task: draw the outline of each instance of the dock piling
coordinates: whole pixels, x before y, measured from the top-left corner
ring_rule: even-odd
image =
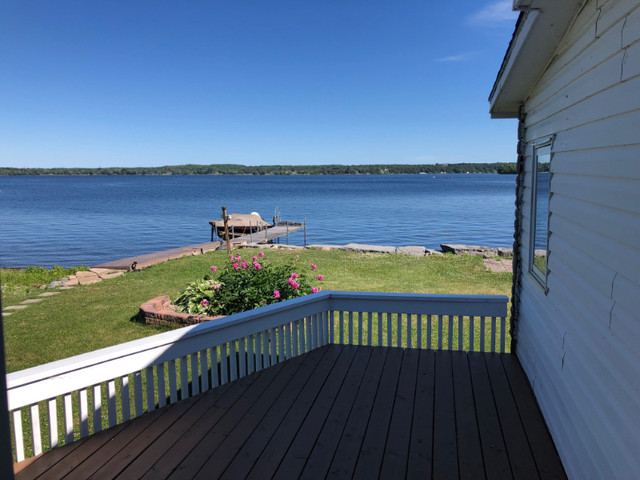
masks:
[[[222,206],[222,212],[224,223],[224,232],[227,250],[227,252],[231,252],[231,245],[228,228],[228,221],[227,210],[226,206]]]

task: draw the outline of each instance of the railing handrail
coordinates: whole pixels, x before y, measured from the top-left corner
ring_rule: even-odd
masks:
[[[93,431],[98,432],[106,421],[110,427],[131,417],[133,407],[135,417],[147,411],[181,400],[331,342],[402,347],[463,349],[499,352],[505,352],[507,304],[507,296],[481,296],[325,291],[199,324],[105,348],[16,372],[7,375],[7,398],[13,421],[16,461],[25,459],[22,410],[29,407],[32,454],[37,455],[43,451],[38,402],[46,401],[50,449],[58,445],[58,433],[64,431],[65,444],[74,440],[74,432],[83,437],[90,434],[89,417],[93,415]],[[63,423],[58,424],[58,402],[62,402]],[[103,393],[107,395],[107,405],[102,404]],[[79,418],[78,431],[72,417]]]
[[[73,373],[102,365],[110,364],[108,369],[102,375],[97,371],[92,373],[92,380],[96,384],[126,373],[182,356],[174,350],[170,355],[163,355],[178,343],[193,343],[216,334],[216,343],[223,343],[304,317],[327,310],[327,302],[332,292],[328,291],[310,295],[236,314],[214,321],[185,327],[82,354],[7,374],[7,387],[10,410],[29,404],[16,401],[12,392],[19,388],[25,389],[30,384],[38,383],[66,375],[64,388],[51,385],[50,397],[65,393],[61,390],[73,390],[76,385],[69,387]],[[210,346],[206,345],[201,346],[185,345],[185,354]],[[132,367],[131,357],[136,357],[140,360],[148,359],[148,365],[143,364]]]
[[[378,307],[393,301],[394,305],[393,312],[399,313],[446,315],[470,315],[492,317],[506,317],[508,297],[497,295],[470,295],[436,294],[394,293],[380,292],[359,292],[331,291],[329,298],[329,305],[331,310],[348,310],[366,312],[378,312]]]
[[[174,330],[108,347],[7,374],[7,389],[10,390],[45,378],[62,374],[147,351],[156,351],[196,337],[226,330],[231,334],[221,342],[232,340],[241,336],[261,331],[283,323],[326,310],[378,311],[375,307],[391,302],[400,304],[401,308],[383,309],[399,313],[412,313],[491,316],[501,317],[506,316],[508,296],[485,296],[372,292],[323,291],[318,293],[232,315],[213,322],[207,322]],[[248,324],[259,328],[246,330]],[[96,383],[104,380],[96,379]]]

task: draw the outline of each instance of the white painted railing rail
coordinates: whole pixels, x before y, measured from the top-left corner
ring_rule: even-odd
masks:
[[[506,333],[507,297],[343,292],[327,291],[272,305],[198,325],[183,328],[28,369],[7,375],[8,404],[11,415],[16,461],[99,431],[160,407],[184,399],[329,343],[342,343],[420,348],[506,352]]]

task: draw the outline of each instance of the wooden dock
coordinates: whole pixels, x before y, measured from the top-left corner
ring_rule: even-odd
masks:
[[[275,226],[244,236],[231,239],[231,244],[241,244],[248,243],[263,244],[270,243],[282,237],[287,237],[288,241],[288,235],[300,230],[304,229],[304,225],[300,223],[287,222],[289,223],[281,223]]]
[[[207,242],[205,243],[172,249],[113,261],[94,266],[93,268],[99,268],[130,271],[143,269],[153,265],[173,259],[184,258],[182,257],[197,255],[217,250],[220,246],[222,242]]]
[[[150,266],[170,260],[201,254],[217,250],[225,247],[225,242],[215,241],[205,243],[182,247],[172,249],[108,262],[91,267],[98,268],[129,271],[145,269]],[[286,237],[288,242],[288,235],[301,230],[305,229],[305,224],[296,222],[281,222],[276,226],[244,236],[231,239],[232,245],[247,244],[251,243],[258,244],[272,243],[282,237]]]

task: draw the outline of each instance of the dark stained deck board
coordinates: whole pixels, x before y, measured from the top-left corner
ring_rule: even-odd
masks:
[[[304,468],[306,462],[315,444],[319,434],[347,375],[358,348],[353,346],[346,346],[342,351],[331,374],[327,379],[314,402],[312,407],[297,433],[290,447],[275,474],[274,478],[298,478]]]
[[[536,465],[541,478],[550,479],[561,479],[566,478],[564,470],[541,412],[536,402],[531,388],[517,359],[510,355],[501,355],[500,357],[523,425],[525,429]]]
[[[151,413],[142,421],[137,422],[132,420],[104,431],[108,436],[107,442],[101,442],[97,449],[90,448],[90,455],[86,454],[84,445],[66,457],[64,461],[60,462],[46,474],[52,478],[89,478],[84,473],[89,468],[90,473],[94,473],[100,466],[109,461],[112,456],[120,453],[128,443],[137,439],[147,431],[151,425],[168,415],[172,417],[176,414],[168,410],[158,410]],[[94,437],[98,438],[100,434],[88,437],[86,444]]]
[[[145,450],[142,455],[140,455],[124,469],[120,475],[124,478],[141,478],[161,460],[167,455],[172,458],[175,458],[174,451],[175,444],[201,420],[205,416],[211,417],[212,410],[216,404],[230,388],[230,384],[226,384],[222,388],[212,390],[205,395],[197,396],[198,400],[183,414],[180,420],[167,427]],[[238,393],[232,398],[238,398]],[[245,391],[240,388],[239,391]]]
[[[52,470],[55,466],[61,462],[68,462],[71,466],[69,470],[84,458],[91,457],[98,448],[103,444],[107,442],[121,430],[127,426],[127,424],[121,424],[116,427],[101,432],[97,434],[58,448],[52,450],[44,455],[41,455],[30,462],[29,467],[15,473],[16,480],[27,480],[34,479],[44,473]],[[79,448],[82,452],[81,455],[73,456],[73,452]]]
[[[292,380],[288,388],[283,391],[269,411],[226,468],[221,477],[231,479],[242,478],[246,476],[270,441],[279,425],[283,422],[287,414],[297,400],[326,351],[317,349],[306,355],[303,363]]]
[[[280,464],[296,434],[300,426],[306,417],[319,392],[330,374],[343,348],[333,346],[329,346],[323,360],[314,371],[310,379],[305,385],[297,400],[287,414],[285,418],[274,434],[273,439],[263,451],[248,474],[246,478],[251,479],[260,479],[272,477]]]
[[[147,414],[78,442],[49,452],[24,466],[17,478],[85,478],[234,478],[566,478],[547,429],[517,358],[507,355],[334,345],[328,345],[176,404]]]
[[[432,478],[433,447],[433,407],[435,387],[435,352],[431,350],[420,350],[416,384],[414,410],[407,469],[407,479],[423,479],[428,480]]]
[[[478,427],[477,418],[467,355],[461,352],[452,352],[452,360],[454,395],[458,451],[462,452],[458,458],[459,473],[461,478],[470,479],[485,479],[485,475],[482,454],[482,449]]]
[[[471,352],[467,355],[469,363],[474,395],[478,425],[481,441],[485,470],[488,479],[512,478],[511,470],[497,412],[483,353]]]
[[[367,427],[380,381],[382,372],[386,359],[388,348],[375,348],[371,355],[362,381],[344,430],[336,451],[340,455],[335,455],[329,468],[328,477],[332,479],[352,478],[355,469],[358,456]]]
[[[300,478],[316,479],[320,476],[325,476],[328,471],[351,411],[371,355],[371,349],[358,349],[341,389],[310,454]]]
[[[155,420],[147,425],[139,434],[125,445],[120,444],[122,448],[96,471],[90,477],[96,480],[107,478],[113,478],[141,455],[153,441],[172,425],[180,420],[187,411],[197,402],[203,399],[200,397],[190,397],[190,398],[178,403],[172,409],[167,409],[166,413],[157,416]],[[72,478],[83,478],[82,476],[78,476],[72,475]],[[104,457],[108,457],[109,452],[107,450]]]
[[[435,440],[433,446],[433,477],[437,479],[442,478],[458,478],[458,452],[457,445],[455,407],[452,362],[452,352],[442,351],[442,355],[438,355],[436,361],[433,435]]]
[[[527,438],[523,427],[501,362],[498,354],[486,354],[485,360],[491,383],[499,419],[501,424],[512,472],[515,479],[535,480],[539,478]]]
[[[200,418],[196,424],[175,441],[171,449],[171,454],[162,457],[142,478],[154,479],[168,477],[182,460],[186,457],[221,416],[246,392],[250,385],[260,377],[263,371],[260,371],[252,375],[245,377],[235,382],[230,383],[206,393],[202,395],[214,395],[215,390],[221,389],[226,389],[223,395],[219,396],[213,406]]]
[[[260,423],[279,397],[282,392],[290,388],[290,384],[296,377],[297,373],[303,362],[304,357],[296,357],[286,363],[278,375],[271,383],[259,400],[254,403],[247,413],[243,416],[242,421],[224,438],[224,448],[217,448],[194,478],[197,479],[202,478],[207,479],[220,477],[253,432]]]
[[[402,478],[406,476],[407,461],[410,441],[410,433],[412,427],[419,351],[410,349],[403,351],[403,358],[396,392],[395,399],[380,475],[381,479],[390,478],[388,479]]]
[[[400,370],[402,363],[402,349],[391,348],[388,353],[371,414],[354,473],[354,478],[368,479],[377,477],[380,471],[391,417]]]
[[[284,367],[284,362],[263,370],[261,376],[249,387],[245,393],[226,410],[212,428],[202,437],[168,478],[181,479],[194,477],[202,467],[208,458],[209,454],[217,448],[241,421],[245,415],[255,402],[260,400],[262,396],[269,388],[276,376]]]

